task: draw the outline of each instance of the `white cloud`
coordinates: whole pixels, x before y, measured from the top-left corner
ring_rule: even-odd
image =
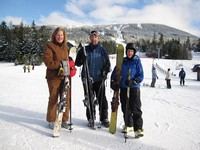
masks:
[[[132,3],[136,0],[94,0],[93,3],[97,8],[106,7],[112,6],[117,4],[121,5],[120,4]]]
[[[90,17],[92,17],[92,18],[101,20],[101,22],[109,22],[118,18],[119,16],[121,19],[121,16],[122,18],[125,12],[124,8],[119,6],[113,6],[111,7],[102,7],[95,10],[89,13]],[[115,13],[112,13],[113,12]]]
[[[81,7],[79,7],[75,4],[71,2],[69,4],[68,2],[65,6],[66,11],[76,15],[80,17],[84,17],[85,15],[85,13],[79,8]]]
[[[194,20],[194,16],[200,16],[195,14],[194,12],[193,14],[190,6],[194,6],[195,3],[193,4],[190,3],[186,0],[182,2],[184,3],[179,2],[173,3],[171,1],[168,3],[157,3],[144,7],[144,9],[140,10],[140,15],[141,13],[140,19],[141,21],[151,23],[158,23],[167,25],[186,31],[198,35],[196,34],[200,35],[200,32],[196,30],[192,23]],[[195,10],[197,11],[197,6]]]
[[[198,28],[193,26],[192,22],[197,21],[200,23],[199,21],[200,17],[200,9],[198,9],[198,6],[200,6],[200,1],[197,1],[193,0],[192,3],[188,0],[178,1],[175,2],[171,0],[166,1],[162,1],[162,0],[158,2],[154,0],[154,3],[145,6],[141,9],[132,8],[128,8],[124,6],[108,6],[100,7],[93,11],[89,13],[90,17],[101,20],[100,24],[101,23],[105,24],[114,22],[115,23],[155,23],[167,25],[176,28],[192,33],[196,35],[200,35],[200,32]]]
[[[54,12],[50,14],[47,17],[43,16],[40,19],[41,24],[48,25],[46,24],[65,25],[74,25],[78,26],[83,25],[99,24],[122,23],[155,23],[162,24],[177,28],[191,33],[200,36],[200,26],[194,26],[194,22],[200,24],[200,9],[198,8],[200,5],[200,1],[198,0],[153,0],[147,1],[143,0],[142,2],[146,4],[140,7],[135,7],[134,3],[138,5],[142,1],[136,0],[95,0],[92,2],[89,0],[68,0],[65,6],[66,12],[64,13]]]
[[[26,24],[27,23],[24,19],[20,17],[6,16],[4,19],[4,21],[8,23],[12,22],[13,25],[20,25],[23,21],[23,24]]]
[[[42,25],[51,25],[66,26],[80,26],[85,24],[83,23],[82,23],[75,21],[71,19],[69,19],[65,16],[57,12],[54,12],[49,15],[50,16],[44,17],[46,16],[41,16],[41,18],[39,20]]]

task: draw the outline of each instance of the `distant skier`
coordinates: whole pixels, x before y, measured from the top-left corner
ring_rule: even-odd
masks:
[[[155,66],[153,64],[152,69],[152,78],[151,87],[155,87],[156,79],[158,79],[157,72]]]
[[[184,87],[185,83],[185,78],[186,74],[183,68],[182,68],[180,72],[179,71],[180,84],[181,85],[183,85]]]
[[[34,70],[35,65],[36,64],[32,63],[32,70]]]
[[[23,67],[24,73],[26,73],[26,69],[27,69],[25,64]]]
[[[171,89],[171,78],[172,74],[170,70],[170,69],[169,67],[166,74],[166,78],[165,78],[168,90],[169,89]]]
[[[30,73],[30,69],[31,69],[30,65],[27,66],[28,72],[29,73]]]

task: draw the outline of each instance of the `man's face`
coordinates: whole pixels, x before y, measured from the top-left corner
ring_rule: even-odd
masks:
[[[99,40],[99,37],[96,35],[91,35],[90,38],[90,40],[93,45],[97,45]]]

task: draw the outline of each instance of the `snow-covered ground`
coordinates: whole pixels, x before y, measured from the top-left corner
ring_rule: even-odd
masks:
[[[83,93],[82,84],[79,75],[79,67],[76,75],[72,80],[72,116],[73,128],[72,132],[62,129],[60,138],[52,138],[52,130],[48,128],[48,124],[45,119],[48,100],[48,89],[45,77],[45,66],[36,66],[34,70],[29,73],[23,73],[23,66],[16,66],[12,63],[0,63],[0,72],[1,76],[0,81],[0,150],[12,150],[16,149],[23,150],[58,150],[56,149],[77,150],[124,150],[132,149],[149,150],[163,149],[172,150],[200,150],[200,99],[199,94],[200,86],[200,82],[196,80],[196,74],[191,71],[193,65],[200,62],[200,56],[197,52],[191,61],[185,60],[168,60],[158,59],[154,60],[150,58],[141,58],[143,64],[145,76],[143,83],[151,84],[151,69],[152,63],[156,63],[164,69],[171,68],[174,74],[178,74],[179,70],[176,70],[176,66],[181,63],[185,69],[187,74],[186,79],[186,86],[183,87],[179,85],[179,78],[175,75],[172,80],[172,89],[166,89],[165,76],[162,72],[158,72],[159,79],[157,81],[156,88],[151,88],[147,86],[141,86],[141,94],[144,125],[144,137],[140,139],[133,139],[133,133],[128,134],[129,138],[125,144],[123,135],[121,132],[123,122],[121,109],[119,105],[118,115],[117,130],[116,134],[110,134],[107,128],[102,127],[101,129],[93,130],[87,127],[87,123],[85,113],[85,108],[83,104]],[[110,115],[110,104],[112,97],[112,92],[109,87],[110,79],[110,73],[107,82],[107,98],[109,102],[109,117]],[[112,68],[114,67],[115,59],[111,57]],[[99,119],[97,114],[96,124],[98,124]]]

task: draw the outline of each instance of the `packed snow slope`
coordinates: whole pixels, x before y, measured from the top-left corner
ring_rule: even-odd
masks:
[[[146,58],[141,58],[144,70],[144,80],[141,86],[141,95],[144,126],[144,137],[139,139],[135,139],[133,133],[128,133],[128,137],[126,144],[121,130],[123,123],[121,108],[119,104],[117,127],[117,132],[114,134],[110,134],[107,128],[102,127],[101,129],[93,130],[87,127],[87,123],[85,113],[85,108],[82,101],[84,99],[83,94],[83,90],[81,80],[79,76],[80,72],[78,67],[76,76],[72,78],[72,116],[73,128],[72,132],[62,129],[60,138],[52,138],[52,130],[48,128],[48,122],[46,122],[46,114],[48,99],[48,89],[45,77],[45,72],[46,68],[44,65],[38,66],[29,73],[23,73],[23,66],[16,66],[12,63],[0,63],[0,72],[1,76],[0,81],[0,150],[13,150],[17,149],[22,150],[61,150],[59,149],[71,150],[140,150],[200,150],[200,99],[199,94],[200,86],[200,82],[196,80],[196,73],[190,71],[194,64],[200,63],[200,53],[193,53],[193,60],[169,60]],[[158,70],[159,78],[156,83],[156,87],[152,88],[148,86],[143,86],[143,84],[147,85],[151,83],[151,69],[152,63],[162,69]],[[166,89],[165,77],[164,70],[170,67],[174,75],[171,83],[173,89]],[[179,82],[177,66],[181,66],[185,69],[187,74],[186,79],[186,86],[180,86]],[[110,104],[113,93],[109,86],[110,80],[110,73],[107,82],[106,93],[109,104],[109,118],[110,116]],[[115,57],[110,57],[113,69],[115,63]],[[97,115],[96,126],[99,122],[98,110]]]

